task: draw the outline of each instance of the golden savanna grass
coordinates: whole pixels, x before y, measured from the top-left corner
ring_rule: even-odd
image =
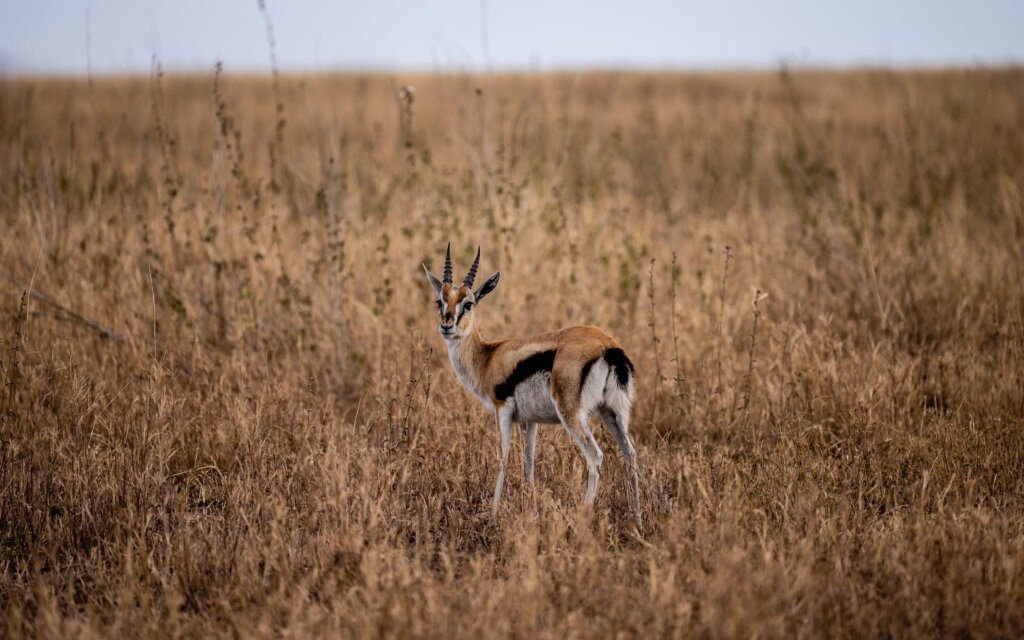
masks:
[[[0,626],[0,636],[388,636],[1017,637],[1024,633],[1024,70],[656,75],[609,73],[495,77],[347,75],[265,78],[224,75],[78,80],[7,79],[0,86]],[[489,520],[499,435],[491,417],[453,378],[421,261],[438,272],[449,240],[460,278],[480,244],[482,278],[501,268],[502,284],[479,308],[485,338],[509,337],[575,324],[599,324],[622,342],[638,368],[632,430],[639,454],[645,531],[635,531],[622,459],[607,432],[596,433],[606,455],[595,506],[583,510],[584,459],[561,428],[544,428],[539,435],[535,501],[524,485],[517,443],[499,517]]]

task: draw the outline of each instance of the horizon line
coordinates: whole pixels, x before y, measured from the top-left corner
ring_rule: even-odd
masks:
[[[1012,70],[1024,68],[1023,59],[932,62],[918,62],[898,63],[863,60],[851,62],[803,61],[784,59],[771,63],[704,64],[685,65],[619,64],[552,65],[542,68],[526,65],[497,65],[487,69],[473,67],[451,68],[440,68],[435,65],[345,65],[310,67],[291,65],[276,70],[263,66],[244,66],[229,68],[221,63],[221,74],[233,76],[269,76],[275,73],[281,76],[373,75],[406,74],[423,76],[558,75],[581,73],[678,74],[756,74],[775,73],[783,69],[794,72],[824,72],[849,73],[871,71],[912,72],[930,72],[976,70]],[[153,66],[145,71],[137,68],[69,71],[69,70],[21,68],[0,69],[0,79],[98,79],[141,78],[151,76],[157,67]],[[159,66],[163,75],[184,76],[199,76],[214,73],[219,61],[207,67],[187,65]]]

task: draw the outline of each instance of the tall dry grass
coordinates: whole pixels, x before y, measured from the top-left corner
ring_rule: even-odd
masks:
[[[430,76],[178,77],[154,73],[150,79],[6,80],[0,86],[0,378],[0,632],[1,636],[491,636],[698,635],[710,637],[1019,636],[1024,632],[1024,356],[1024,71],[1008,70],[679,75]],[[598,433],[606,458],[595,508],[581,512],[584,461],[560,428],[540,431],[535,504],[518,471],[511,473],[497,523],[488,518],[498,438],[493,422],[450,372],[420,262],[437,268],[448,240],[461,269],[482,244],[482,272],[503,269],[503,282],[480,310],[487,338],[583,323],[601,324],[624,344],[638,367],[638,394],[632,426],[640,458],[646,531],[635,532],[624,470],[611,439]]]

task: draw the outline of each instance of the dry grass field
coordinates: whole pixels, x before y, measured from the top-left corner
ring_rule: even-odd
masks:
[[[596,637],[1021,637],[1024,624],[1024,69],[657,75],[604,73],[539,76],[207,76],[76,80],[7,79],[0,87],[0,637],[83,637]],[[517,437],[499,518],[489,518],[499,439],[492,417],[454,380],[421,262],[439,272],[449,240],[459,278],[481,244],[483,277],[501,268],[502,284],[480,307],[483,335],[492,340],[575,324],[598,324],[618,338],[637,365],[637,394],[631,427],[639,454],[645,531],[634,527],[625,468],[608,433],[594,429],[606,456],[595,506],[581,507],[586,471],[582,456],[561,427],[542,427],[538,440],[535,496],[525,486]]]

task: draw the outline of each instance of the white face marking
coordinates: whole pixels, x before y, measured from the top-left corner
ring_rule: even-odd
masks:
[[[470,315],[474,309],[476,300],[471,292],[453,305],[448,303],[443,297],[438,297],[439,309],[439,324],[438,331],[446,341],[454,340],[465,336],[470,330]],[[446,314],[452,312],[453,322],[448,332],[445,331]],[[453,291],[451,295],[457,295],[457,291]],[[462,322],[463,318],[467,318],[467,322]]]
[[[452,325],[446,325],[446,317],[449,311],[452,311],[452,308],[442,296],[437,299],[438,307],[439,321],[438,330],[441,335],[446,341],[454,339],[459,337],[458,327],[454,321]]]

